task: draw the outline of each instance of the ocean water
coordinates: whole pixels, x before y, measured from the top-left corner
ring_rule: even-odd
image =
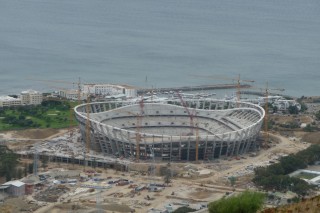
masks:
[[[110,83],[124,83],[148,88],[209,84],[232,83],[228,78],[236,78],[239,73],[242,79],[255,80],[254,87],[264,87],[267,80],[271,88],[284,88],[287,94],[296,96],[309,95],[320,95],[320,0],[240,0],[204,0],[200,1],[192,0],[32,0],[0,0],[0,94],[12,94],[31,88],[44,91],[72,87],[71,84],[32,81],[28,79],[61,80],[76,82],[80,76],[83,82]],[[212,77],[194,77],[193,74]]]

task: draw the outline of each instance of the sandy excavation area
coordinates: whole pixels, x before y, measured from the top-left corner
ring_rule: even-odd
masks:
[[[171,163],[170,167],[176,175],[168,186],[160,186],[161,190],[151,191],[145,188],[139,190],[135,190],[140,187],[147,186],[151,183],[164,184],[164,178],[157,174],[150,176],[146,171],[151,162],[143,162],[137,163],[131,162],[129,171],[125,172],[99,168],[95,169],[89,168],[92,172],[84,172],[83,166],[76,166],[69,164],[51,162],[46,170],[40,169],[39,174],[46,171],[49,175],[43,188],[35,190],[33,194],[21,199],[21,201],[14,201],[21,204],[13,206],[12,203],[6,203],[0,206],[5,208],[0,211],[16,209],[15,212],[21,212],[25,209],[32,210],[31,212],[41,213],[94,212],[101,210],[100,212],[129,212],[133,210],[143,213],[152,208],[163,209],[169,204],[175,208],[187,204],[191,206],[203,204],[216,200],[228,194],[237,193],[254,187],[251,181],[253,173],[253,169],[258,166],[268,165],[271,160],[275,161],[284,155],[297,152],[309,146],[311,144],[277,135],[271,135],[273,142],[270,149],[262,149],[254,155],[250,154],[244,155],[239,158],[226,158],[208,162],[188,163]],[[7,132],[5,137],[23,139],[25,134],[34,134],[27,137],[32,141],[31,137],[38,142],[47,140],[47,138],[56,137],[67,133],[67,130],[55,130],[41,133],[38,131],[35,130],[26,132]],[[231,187],[227,177],[236,176],[237,180],[234,187]],[[126,184],[110,184],[110,180],[127,180]],[[165,162],[156,162],[156,167],[169,166]],[[64,169],[69,176],[61,175],[65,173],[55,169],[58,167]],[[69,179],[76,179],[75,183],[61,182]],[[59,192],[63,192],[53,199],[50,195]],[[95,186],[106,186],[100,190]],[[19,139],[11,145],[19,144]],[[205,175],[199,175],[201,171],[205,171]],[[60,174],[56,178],[55,174]]]
[[[49,129],[32,129],[20,130],[10,131],[0,132],[0,139],[12,140],[16,139],[17,140],[38,140],[49,139],[57,136],[61,134],[66,134],[64,133],[68,132],[68,129],[53,129],[47,128]]]

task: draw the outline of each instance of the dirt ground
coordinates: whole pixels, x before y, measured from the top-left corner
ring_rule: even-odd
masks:
[[[124,186],[115,186],[102,192],[101,197],[103,200],[100,206],[106,212],[130,212],[130,208],[136,209],[136,212],[145,212],[151,208],[162,208],[165,204],[183,200],[190,203],[199,202],[208,202],[216,200],[222,197],[228,192],[232,192],[233,190],[226,178],[227,177],[234,174],[239,171],[243,171],[247,166],[260,162],[269,161],[273,155],[280,153],[294,153],[306,148],[309,145],[298,141],[291,140],[284,136],[270,134],[270,136],[276,143],[269,149],[260,151],[257,156],[251,157],[247,156],[238,160],[232,159],[226,160],[220,159],[219,162],[211,162],[207,163],[201,162],[191,165],[200,169],[210,169],[212,172],[211,176],[190,178],[173,178],[171,185],[160,192],[149,192],[145,190],[133,195],[131,193],[132,189],[128,185]],[[50,204],[35,211],[37,213],[59,213],[76,212],[80,213],[97,211],[96,206],[97,193],[85,193],[80,195],[66,196],[64,200],[54,204]],[[131,180],[139,185],[150,183],[150,177],[139,174],[137,175],[132,172],[119,172],[109,169],[106,170],[102,169],[103,173],[101,178],[111,177],[115,179],[120,178]],[[250,183],[251,177],[249,174],[238,179],[235,188],[236,193],[251,187]],[[72,169],[72,165],[53,163],[49,163],[49,168],[60,167]],[[170,167],[178,167],[182,169],[190,163],[172,163]],[[133,165],[129,168],[142,167],[144,171],[150,163],[146,163]],[[7,204],[1,213],[7,211],[12,212],[12,205]],[[12,201],[22,203],[20,208],[31,208],[30,206],[24,207],[23,201]],[[147,195],[154,198],[154,200],[146,200],[145,198]],[[163,177],[158,177],[158,182],[163,182]],[[78,166],[74,167],[81,169],[84,167]],[[56,136],[58,133],[50,132]],[[87,207],[91,207],[89,210]]]
[[[284,136],[289,137],[293,137],[297,138],[298,141],[305,142],[313,144],[320,144],[320,132],[314,132],[296,131],[283,131],[280,133]]]
[[[3,138],[15,138],[20,139],[18,138],[25,139],[46,139],[61,133],[64,132],[68,131],[68,129],[25,129],[27,130],[12,131],[8,131],[0,133],[5,137]]]
[[[38,206],[34,204],[29,204],[24,200],[21,198],[13,198],[11,199],[7,199],[5,203],[0,205],[0,212],[3,213],[11,213],[28,212],[32,212],[38,208]]]
[[[204,199],[210,197],[212,193],[215,193],[212,191],[210,191],[206,189],[198,189],[194,192],[189,193],[189,196],[193,198],[202,199]]]
[[[68,132],[70,130],[68,129],[27,129],[29,130],[10,131],[0,132],[0,140],[3,139],[1,140],[11,141],[7,144],[10,149],[16,150],[20,148],[22,148],[22,146],[30,146],[39,141],[41,141],[53,138],[64,134]]]
[[[312,132],[310,133],[306,133],[302,138],[303,141],[315,144],[320,144],[320,132]]]
[[[310,124],[313,120],[309,115],[302,115],[298,116],[294,115],[285,115],[281,116],[277,115],[270,115],[270,119],[274,120],[277,124],[286,124],[291,123],[295,121],[300,121],[298,122]]]

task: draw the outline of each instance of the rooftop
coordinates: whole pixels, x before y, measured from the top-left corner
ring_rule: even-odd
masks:
[[[0,96],[0,101],[14,101],[19,100],[21,99],[11,97],[9,96]]]
[[[39,92],[31,89],[27,89],[29,90],[22,91],[21,94],[41,94]]]
[[[3,186],[14,185],[12,186],[20,187],[26,184],[18,180],[13,180],[15,181],[10,181],[3,184],[1,185]]]

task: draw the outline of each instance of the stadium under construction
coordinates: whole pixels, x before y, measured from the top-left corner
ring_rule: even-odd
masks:
[[[130,159],[135,159],[146,160],[150,159],[168,161],[182,161],[211,160],[223,157],[236,156],[259,149],[260,144],[256,141],[261,127],[265,113],[264,109],[257,105],[249,103],[209,99],[187,99],[183,100],[176,99],[165,101],[161,103],[145,102],[133,103],[128,101],[98,102],[80,105],[75,108],[75,114],[80,126],[80,130],[85,143],[94,151],[103,153],[104,155],[113,156]]]

